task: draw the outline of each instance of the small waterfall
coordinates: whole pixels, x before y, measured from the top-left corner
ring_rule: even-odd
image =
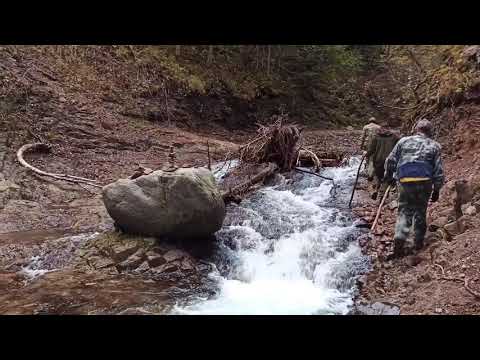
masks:
[[[356,277],[367,270],[369,266],[368,259],[363,256],[355,240],[361,230],[355,228],[347,203],[359,163],[358,158],[352,158],[346,167],[324,169],[322,175],[335,178],[336,190],[332,191],[332,182],[311,175],[296,173],[288,180],[279,174],[273,184],[251,195],[239,205],[229,204],[224,227],[217,233],[218,247],[214,257],[215,271],[209,274],[218,285],[218,292],[208,299],[198,298],[188,304],[176,307],[174,313],[181,314],[347,314],[353,304]]]

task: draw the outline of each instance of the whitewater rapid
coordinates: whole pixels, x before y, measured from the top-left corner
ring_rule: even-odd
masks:
[[[360,231],[356,228],[347,205],[359,161],[354,157],[345,167],[325,169],[321,174],[333,178],[336,185],[335,190],[331,181],[307,174],[296,174],[288,180],[278,174],[275,182],[253,194],[238,205],[229,205],[224,226],[217,234],[218,246],[214,260],[215,270],[209,275],[218,285],[218,292],[211,298],[197,298],[189,304],[175,307],[175,314],[255,314],[260,315],[347,314],[353,304],[356,277],[368,269],[368,259],[363,256],[355,240]]]

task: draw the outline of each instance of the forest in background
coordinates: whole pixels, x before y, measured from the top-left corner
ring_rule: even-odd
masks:
[[[86,93],[90,97],[121,104],[123,108],[122,115],[192,127],[214,124],[234,129],[254,127],[257,122],[267,123],[272,115],[287,113],[292,121],[318,128],[335,128],[363,124],[372,114],[395,125],[410,124],[416,117],[436,115],[441,109],[461,101],[469,89],[475,89],[479,82],[475,67],[463,53],[464,46],[456,45],[244,45],[108,46],[72,46],[2,46],[0,55],[13,60],[20,71],[14,75],[6,65],[0,76],[0,109],[3,114],[27,111],[29,95],[35,92],[37,84],[33,72],[40,68],[46,76],[62,85],[63,89]]]
[[[21,72],[15,76],[6,71],[1,74],[3,108],[22,110],[28,102],[28,98],[36,79],[32,78],[32,69],[44,68],[44,74],[55,72],[54,79],[62,84],[64,88],[123,104],[125,116],[149,118],[154,121],[171,122],[188,126],[199,124],[203,126],[213,123],[231,128],[252,127],[258,122],[265,122],[273,115],[287,112],[293,121],[317,127],[347,126],[363,120],[369,110],[361,91],[364,77],[376,69],[380,65],[382,46],[316,46],[280,45],[258,46],[254,45],[198,46],[77,46],[2,46],[2,56],[13,58]]]

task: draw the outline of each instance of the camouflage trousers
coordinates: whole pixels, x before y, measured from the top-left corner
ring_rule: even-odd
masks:
[[[381,200],[388,186],[388,184],[382,180],[384,180],[384,166],[382,162],[379,166],[379,164],[374,164],[374,180],[373,191],[378,194],[377,200],[378,198],[381,202]]]
[[[398,210],[394,241],[396,246],[402,249],[410,233],[410,230],[413,224],[415,237],[415,244],[417,248],[422,248],[427,227],[427,219],[426,221],[428,202],[432,192],[432,184],[430,181],[427,182],[398,183]]]
[[[372,180],[375,174],[375,168],[373,162],[373,160],[369,159],[368,158],[368,162],[366,164],[366,171],[367,177]]]

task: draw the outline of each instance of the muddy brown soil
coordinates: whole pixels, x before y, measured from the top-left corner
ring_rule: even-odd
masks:
[[[198,285],[200,276],[206,276],[197,257],[193,258],[187,253],[182,253],[190,264],[173,264],[169,267],[156,268],[157,274],[130,271],[135,269],[117,269],[117,265],[127,259],[108,259],[92,252],[90,262],[96,259],[100,266],[90,264],[78,267],[80,246],[72,246],[72,235],[96,232],[114,234],[113,223],[102,203],[100,189],[68,183],[38,176],[20,166],[15,160],[15,152],[25,140],[17,137],[2,153],[6,158],[2,171],[6,180],[1,181],[0,206],[0,285],[2,289],[0,314],[38,314],[42,313],[69,314],[100,314],[161,313],[174,304],[179,295],[171,296],[171,290],[179,288],[179,278],[184,276],[188,278],[185,288],[189,289]],[[228,152],[235,151],[237,144],[227,140],[220,140],[214,136],[206,137],[171,127],[163,127],[144,120],[124,121],[116,125],[120,130],[113,135],[104,129],[98,127],[98,120],[94,117],[88,121],[92,124],[89,135],[79,140],[76,134],[89,128],[87,124],[71,126],[65,122],[62,134],[62,145],[57,144],[51,154],[35,154],[27,157],[27,161],[43,170],[91,178],[103,184],[131,175],[139,165],[157,170],[168,164],[167,157],[171,145],[175,150],[176,166],[202,166],[208,163],[206,144],[208,140],[213,163],[222,160]],[[28,268],[39,257],[41,262],[40,269],[53,271],[33,277],[28,272]],[[61,249],[64,244],[72,254],[68,257]],[[148,148],[139,146],[146,141],[150,144]],[[160,278],[153,276],[163,272],[167,275]],[[56,246],[59,238],[63,238],[62,246]],[[224,139],[232,138],[224,133]],[[177,246],[180,251],[185,248]]]
[[[228,130],[214,124],[202,130],[179,128],[176,123],[153,119],[148,114],[155,105],[155,100],[143,98],[144,107],[138,106],[135,117],[126,110],[136,101],[128,90],[117,86],[117,92],[103,89],[92,83],[88,86],[69,69],[62,68],[50,58],[30,52],[17,53],[0,49],[2,80],[0,91],[0,247],[0,314],[73,313],[102,313],[106,314],[162,312],[192,288],[199,287],[200,278],[210,270],[202,261],[204,254],[194,249],[200,247],[209,248],[204,244],[175,244],[155,246],[146,238],[134,253],[111,254],[100,245],[106,237],[113,238],[111,248],[137,240],[133,238],[124,238],[113,230],[113,221],[108,215],[101,200],[100,189],[39,176],[20,166],[16,159],[16,151],[24,144],[42,141],[52,145],[52,152],[43,154],[27,154],[25,160],[44,171],[91,178],[102,185],[131,175],[139,165],[156,170],[168,166],[167,155],[173,147],[176,167],[204,166],[208,163],[207,141],[212,162],[222,161],[226,154],[236,150],[238,141],[245,133],[239,131],[237,140]],[[105,98],[105,91],[113,95]],[[116,85],[106,82],[103,86]]]

